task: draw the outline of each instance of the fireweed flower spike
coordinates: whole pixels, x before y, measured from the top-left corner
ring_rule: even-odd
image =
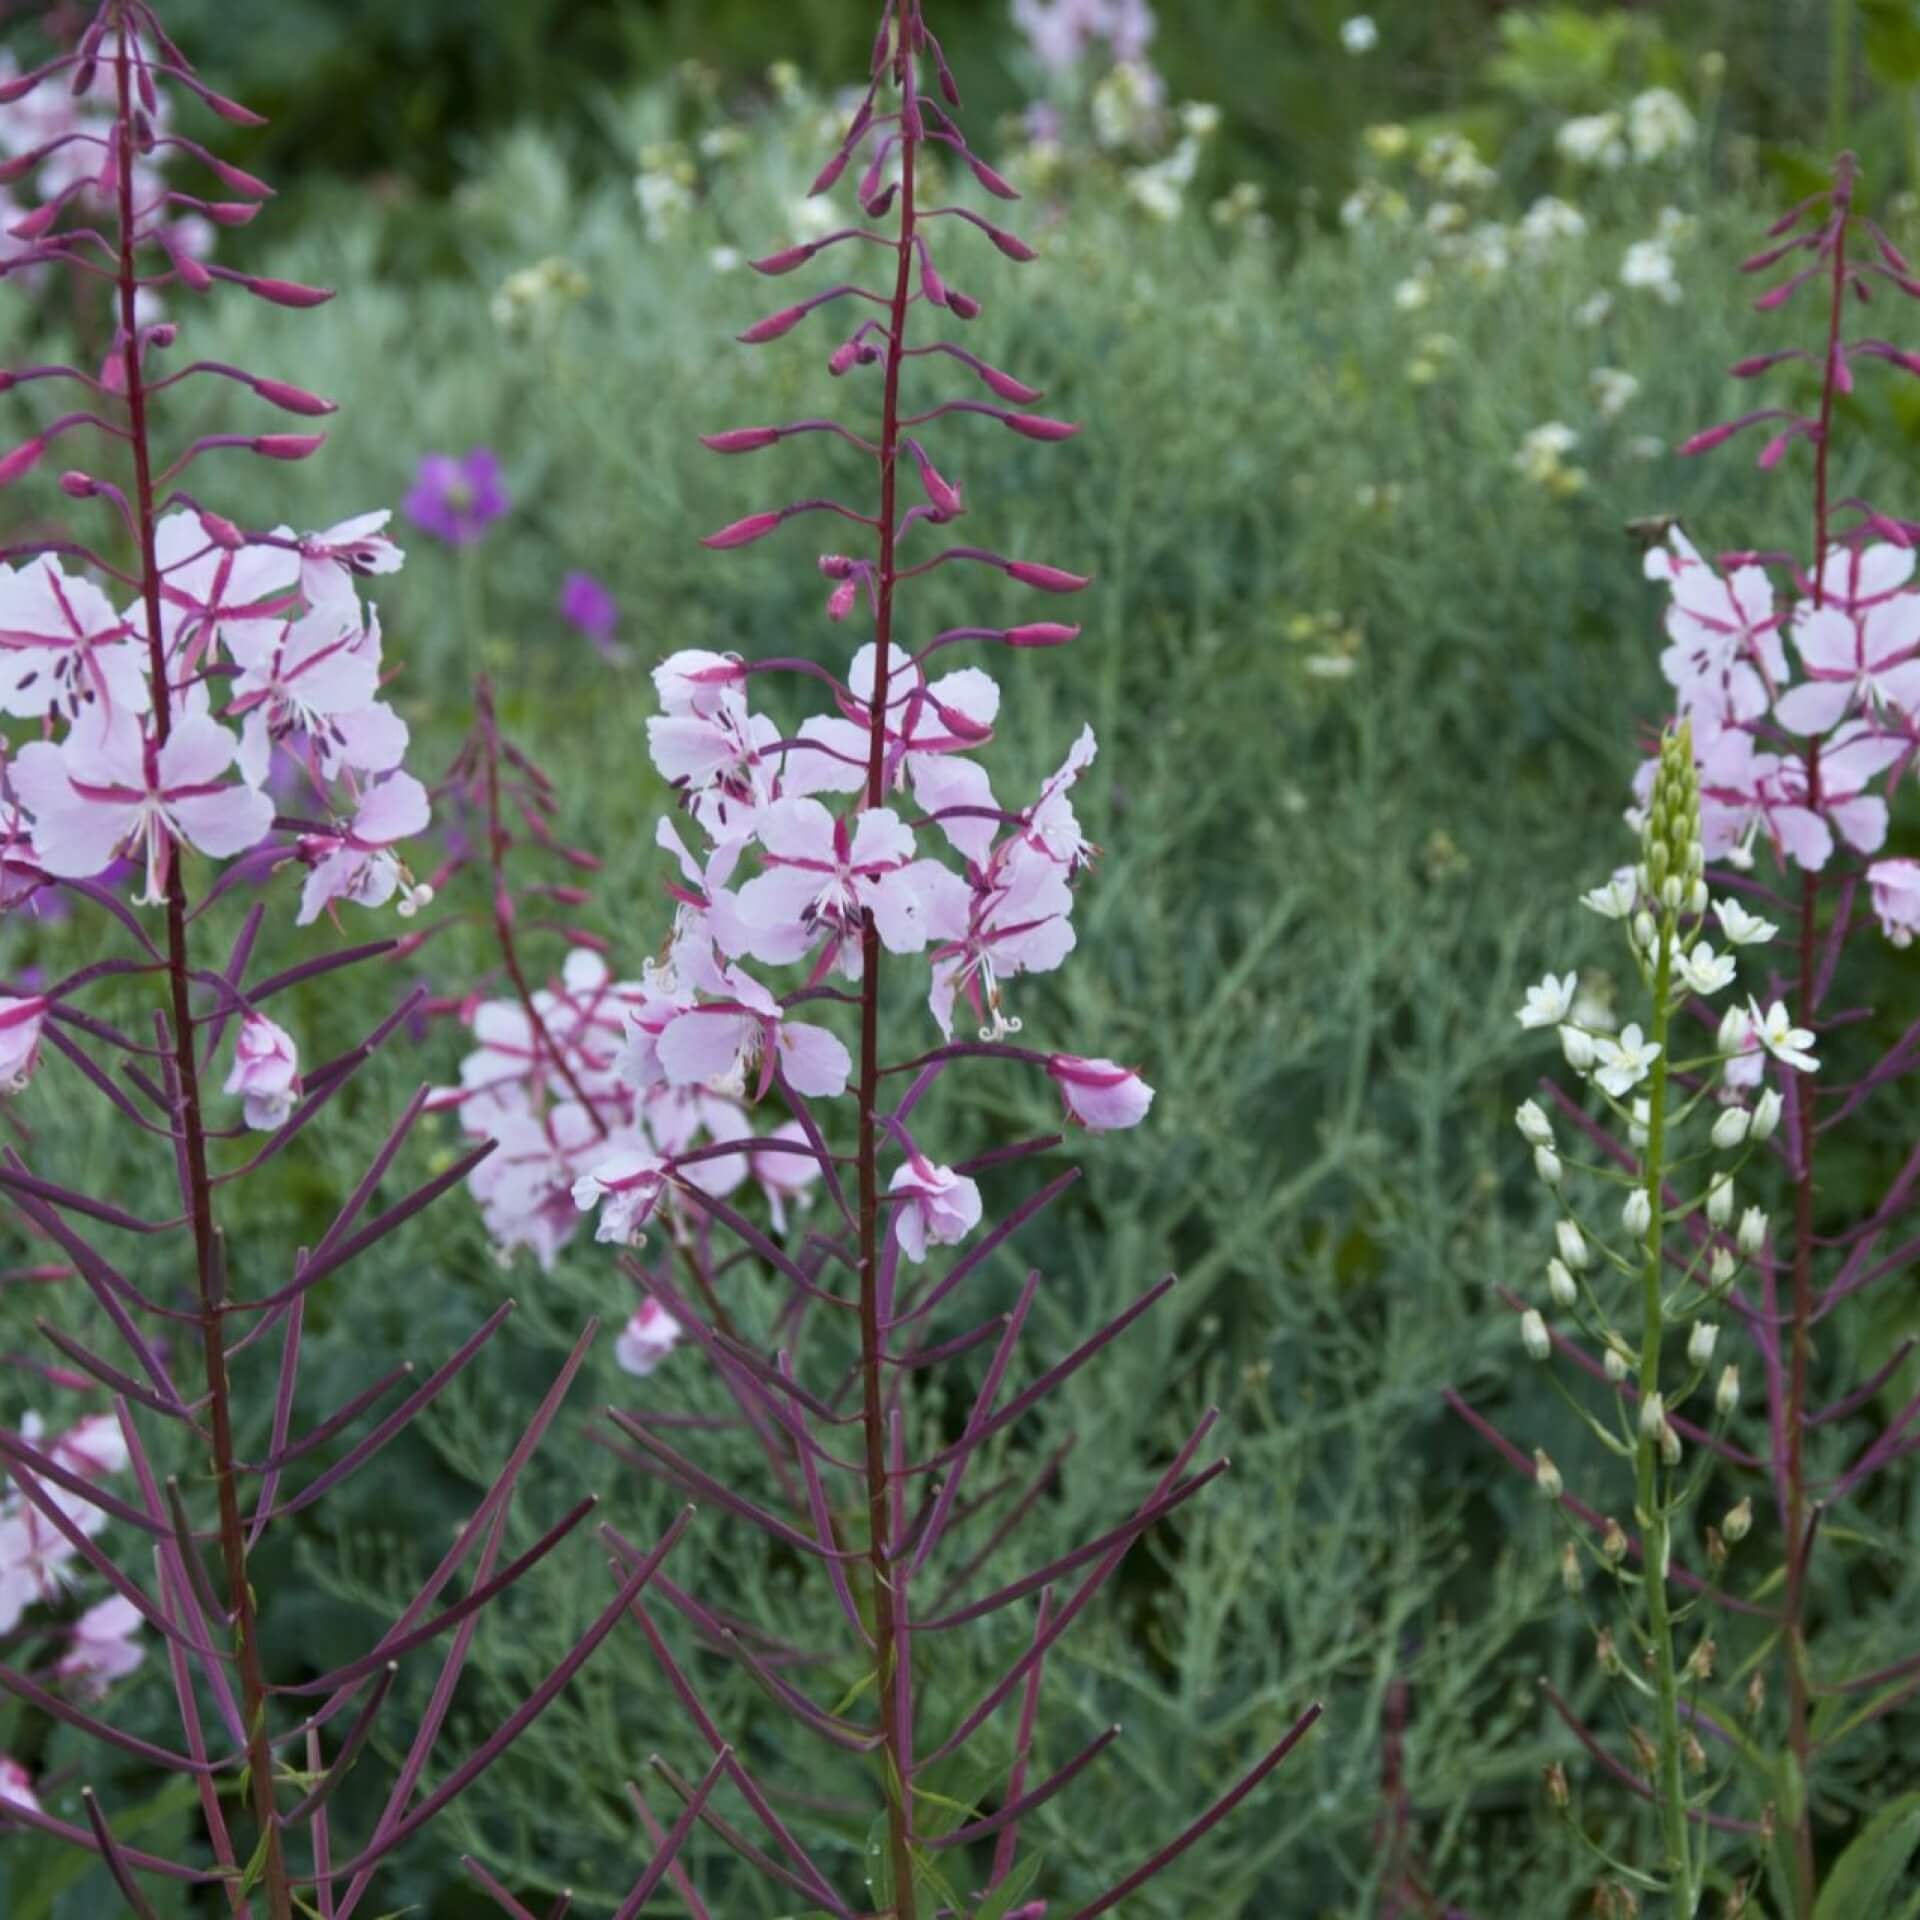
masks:
[[[1680,451],[1699,455],[1764,422],[1763,468],[1812,467],[1807,539],[1799,554],[1711,557],[1675,528],[1645,566],[1668,598],[1662,665],[1678,715],[1634,784],[1638,861],[1587,903],[1628,931],[1628,960],[1646,998],[1644,1029],[1566,1047],[1608,1109],[1555,1090],[1556,1119],[1586,1136],[1607,1183],[1629,1183],[1620,1232],[1572,1288],[1551,1267],[1545,1306],[1508,1296],[1517,1312],[1569,1316],[1559,1344],[1614,1388],[1610,1421],[1554,1374],[1608,1449],[1632,1465],[1637,1540],[1602,1549],[1618,1611],[1607,1644],[1642,1648],[1645,1661],[1609,1667],[1658,1831],[1656,1884],[1674,1915],[1695,1915],[1711,1886],[1773,1884],[1772,1910],[1809,1920],[1853,1867],[1845,1854],[1825,1894],[1819,1885],[1821,1782],[1856,1731],[1909,1696],[1916,1659],[1909,1619],[1852,1603],[1866,1586],[1837,1570],[1812,1604],[1825,1564],[1883,1522],[1820,1520],[1859,1498],[1882,1468],[1911,1454],[1915,1404],[1881,1419],[1882,1370],[1862,1382],[1823,1378],[1850,1338],[1815,1339],[1816,1323],[1910,1264],[1914,1163],[1850,1226],[1818,1174],[1819,1143],[1844,1121],[1878,1125],[1886,1092],[1920,1065],[1910,1032],[1880,1058],[1830,1070],[1830,1055],[1865,1030],[1825,1014],[1855,939],[1872,939],[1866,903],[1896,946],[1920,927],[1916,862],[1883,858],[1896,786],[1920,736],[1920,527],[1830,491],[1833,444],[1873,362],[1910,377],[1920,359],[1882,340],[1848,338],[1847,319],[1873,292],[1920,299],[1920,278],[1856,202],[1854,160],[1841,156],[1828,187],[1782,216],[1745,270],[1774,279],[1755,303],[1763,313],[1815,302],[1814,342],[1741,360],[1731,372],[1746,381],[1790,361],[1818,370],[1814,409],[1763,408],[1695,434]],[[1773,1558],[1735,1577],[1728,1556],[1755,1524],[1751,1491],[1731,1503],[1696,1555],[1688,1511],[1725,1475],[1766,1478],[1776,1528],[1756,1549]],[[1721,1697],[1696,1614],[1760,1625],[1739,1694]],[[1739,1724],[1747,1765],[1702,1784],[1697,1736]],[[1742,1338],[1755,1346],[1765,1403],[1743,1411],[1738,1360],[1710,1370]],[[1592,1231],[1607,1216],[1568,1180],[1555,1194]],[[1858,1693],[1866,1704],[1825,1730],[1815,1703]],[[1763,1786],[1743,1817],[1712,1809],[1752,1778]],[[1587,1239],[1563,1218],[1560,1246],[1569,1282]],[[1847,1665],[1833,1674],[1811,1628],[1826,1619]],[[1548,1697],[1591,1752],[1602,1748],[1551,1689]],[[1592,1514],[1569,1493],[1563,1510],[1581,1539]]]
[[[1066,427],[926,390],[952,361],[942,334],[980,310],[949,272],[947,240],[970,243],[971,227],[922,204],[930,154],[1000,198],[1014,191],[965,144],[954,83],[919,0],[887,0],[866,87],[815,191],[858,182],[885,271],[876,289],[837,284],[740,331],[749,348],[816,334],[858,301],[858,331],[817,345],[834,373],[868,382],[867,416],[849,440],[875,467],[863,499],[759,499],[705,542],[720,552],[789,536],[799,518],[832,514],[843,547],[818,564],[832,590],[823,637],[854,627],[842,661],[755,660],[684,651],[659,664],[648,749],[680,803],[657,837],[668,858],[666,936],[645,964],[535,991],[520,959],[519,919],[495,915],[511,995],[474,1014],[475,1049],[446,1098],[531,1176],[483,1196],[497,1236],[541,1248],[556,1190],[571,1193],[643,1298],[620,1349],[628,1370],[712,1367],[775,1470],[764,1496],[729,1485],[642,1410],[609,1409],[621,1450],[819,1573],[845,1626],[832,1679],[810,1663],[774,1670],[705,1600],[673,1590],[668,1601],[705,1646],[722,1646],[792,1713],[799,1752],[737,1738],[700,1701],[693,1673],[643,1606],[633,1620],[699,1726],[692,1764],[660,1761],[693,1820],[702,1816],[700,1770],[724,1769],[765,1835],[709,1822],[740,1862],[714,1909],[754,1905],[748,1878],[771,1872],[788,1907],[912,1920],[972,1911],[1037,1915],[1019,1819],[1099,1762],[1112,1728],[1044,1779],[1026,1778],[1042,1676],[1052,1651],[1145,1531],[1226,1467],[1201,1460],[1210,1414],[1115,1533],[1038,1569],[1018,1552],[1017,1516],[1055,1470],[1044,1461],[987,1485],[980,1450],[1167,1295],[1164,1279],[1016,1393],[1010,1383],[1041,1281],[1031,1274],[1009,1310],[952,1331],[940,1313],[995,1248],[1073,1183],[1068,1171],[1004,1214],[1007,1169],[1058,1146],[1056,1135],[967,1157],[932,1091],[963,1060],[1051,1080],[1067,1119],[1090,1134],[1144,1120],[1153,1094],[1131,1065],[1036,1044],[1019,981],[1069,958],[1074,900],[1096,857],[1075,812],[1095,741],[1085,730],[1036,794],[997,795],[987,765],[1000,689],[983,667],[928,658],[974,642],[1024,652],[1075,638],[1065,622],[916,632],[915,583],[932,569],[976,564],[1040,594],[1077,593],[1084,575],[946,539],[952,519],[990,520],[992,491],[968,470],[981,410],[1026,437],[1057,442]],[[1086,1920],[1120,1906],[1258,1787],[1317,1717],[1311,1706],[1224,1799],[1078,1910]],[[835,1887],[838,1830],[811,1847],[788,1794],[819,1795],[823,1769],[873,1820],[852,1884]],[[979,1764],[977,1734],[1018,1694],[1021,1734],[1004,1778],[967,1794],[959,1825],[932,1817],[953,1780]],[[947,1634],[1004,1631],[1005,1674],[976,1702],[937,1691]],[[765,477],[809,434],[735,423],[706,444]],[[775,671],[825,698],[825,709],[786,733],[756,708],[761,676]],[[929,1365],[971,1406],[957,1435],[939,1421],[919,1383]],[[994,1865],[984,1908],[958,1849],[990,1838]],[[1000,1543],[1007,1584],[978,1599],[974,1575]],[[764,273],[798,271],[831,240],[769,255]],[[799,1167],[813,1177],[808,1231],[789,1223]],[[774,1288],[778,1311],[743,1317],[743,1287]],[[882,1053],[895,1024],[931,1044]],[[622,1030],[604,1050],[591,1023],[607,1010]],[[475,789],[488,784],[483,753],[461,775]],[[739,1329],[769,1321],[780,1331],[764,1345]],[[628,1912],[661,1870],[644,1867]],[[954,1032],[962,1003],[980,1025]]]
[[[91,107],[62,140],[85,159],[88,202],[54,187],[0,273],[59,263],[111,291],[110,344],[99,412],[36,427],[20,410],[35,389],[0,379],[12,423],[0,485],[51,487],[33,471],[56,438],[64,461],[109,462],[112,481],[70,465],[59,486],[69,501],[108,503],[132,542],[128,566],[111,566],[76,536],[0,551],[0,747],[9,795],[0,818],[0,912],[32,912],[59,893],[99,917],[103,960],[52,983],[0,979],[0,1088],[26,1097],[103,1098],[179,1188],[173,1219],[148,1220],[33,1159],[32,1135],[0,1165],[0,1191],[99,1302],[118,1347],[111,1358],[45,1322],[67,1378],[111,1395],[111,1407],[62,1432],[0,1433],[9,1482],[0,1500],[0,1670],[24,1728],[51,1714],[99,1745],[76,1760],[86,1825],[0,1756],[6,1819],[100,1856],[130,1911],[153,1911],[141,1883],[161,1875],[253,1920],[360,1912],[387,1859],[539,1712],[638,1599],[665,1546],[617,1573],[607,1612],[463,1768],[448,1774],[437,1713],[408,1735],[400,1779],[353,1836],[331,1789],[395,1732],[377,1727],[392,1664],[431,1644],[443,1700],[458,1686],[472,1627],[443,1639],[454,1583],[483,1602],[565,1538],[590,1510],[584,1504],[514,1568],[498,1568],[507,1502],[586,1352],[586,1333],[527,1432],[427,1582],[365,1657],[316,1678],[276,1679],[262,1638],[262,1536],[384,1448],[481,1350],[511,1311],[505,1305],[348,1453],[323,1451],[369,1399],[293,1429],[308,1297],[479,1165],[484,1145],[419,1187],[406,1185],[400,1159],[426,1098],[416,1097],[318,1240],[279,1275],[229,1276],[226,1233],[249,1220],[247,1177],[298,1139],[409,1009],[303,1072],[303,982],[395,949],[391,937],[261,975],[254,952],[269,914],[306,924],[340,900],[407,913],[430,897],[406,870],[400,842],[428,826],[427,791],[403,766],[407,730],[382,703],[379,625],[362,583],[401,564],[378,512],[311,534],[249,530],[171,487],[192,468],[240,453],[304,460],[320,436],[250,430],[165,445],[163,410],[181,383],[227,380],[260,405],[310,421],[332,407],[299,386],[203,361],[160,372],[200,299],[236,292],[296,310],[329,294],[195,262],[152,167],[156,154],[207,170],[250,207],[270,189],[170,129],[166,96],[184,93],[229,121],[253,118],[201,85],[146,0],[101,0],[74,53],[10,84],[13,99],[75,87]],[[194,1857],[182,1863],[127,1846],[117,1783],[129,1746],[201,1781]],[[158,1748],[116,1726],[115,1685],[163,1645],[185,1749]],[[80,1602],[63,1647],[41,1660],[14,1626],[71,1586]],[[221,900],[228,878],[208,867],[243,853],[267,889],[243,915]],[[102,1225],[142,1235],[141,1265],[123,1273],[95,1239]],[[123,1031],[105,981],[153,1003]],[[282,1464],[310,1452],[320,1470],[283,1493]],[[238,922],[216,948],[212,905]],[[270,781],[301,827],[279,827]],[[446,1784],[416,1800],[429,1761]],[[162,1490],[154,1459],[183,1463]],[[306,864],[307,884],[265,870]],[[149,319],[160,294],[182,319]]]

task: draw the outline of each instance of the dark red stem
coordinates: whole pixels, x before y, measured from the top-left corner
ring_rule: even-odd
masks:
[[[173,1061],[199,1301],[198,1321],[207,1383],[213,1476],[218,1500],[220,1545],[232,1616],[247,1728],[249,1784],[254,1815],[264,1844],[262,1880],[273,1920],[293,1920],[294,1910],[275,1806],[272,1752],[266,1728],[266,1694],[238,1491],[223,1320],[226,1308],[224,1258],[214,1222],[201,1092],[190,1003],[185,884],[178,847],[169,850],[166,890],[167,964],[171,1000]],[[131,37],[123,11],[116,28],[119,255],[117,273],[129,432],[135,468],[135,509],[156,733],[163,744],[171,728],[171,693],[161,611],[153,473],[136,311],[137,273],[132,173]]]

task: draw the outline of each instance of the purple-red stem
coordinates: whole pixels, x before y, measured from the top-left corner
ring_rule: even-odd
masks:
[[[857,1145],[861,1355],[869,1543],[877,1691],[888,1762],[888,1821],[895,1920],[916,1920],[917,1902],[911,1847],[910,1785],[897,1748],[900,1726],[911,1719],[911,1682],[904,1688],[904,1710],[895,1713],[897,1644],[891,1541],[880,1273],[881,1192],[878,1173],[879,1005],[882,948],[871,910],[862,925],[861,1040]],[[898,249],[884,384],[873,685],[869,707],[871,729],[865,805],[877,809],[885,804],[885,756],[893,606],[896,584],[897,470],[900,378],[915,254],[915,139],[903,133]],[[911,122],[917,70],[912,8],[897,10],[895,60],[906,121]]]
[[[272,1753],[266,1731],[266,1694],[238,1492],[224,1336],[224,1259],[217,1241],[190,999],[184,874],[177,847],[168,862],[166,893],[167,960],[180,1128],[200,1306],[198,1318],[208,1391],[213,1472],[218,1500],[220,1544],[233,1622],[246,1722],[249,1783],[254,1816],[263,1841],[262,1880],[273,1920],[293,1920],[292,1897],[275,1809]],[[132,156],[131,39],[124,13],[116,28],[119,251],[118,282],[126,397],[136,485],[135,507],[157,739],[164,745],[171,728],[171,693],[161,613],[153,475],[138,327]]]

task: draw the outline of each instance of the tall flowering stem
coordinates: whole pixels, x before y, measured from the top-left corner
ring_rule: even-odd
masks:
[[[948,649],[1006,648],[1016,660],[1075,640],[1078,628],[1048,618],[909,636],[913,582],[947,566],[987,567],[1031,592],[1071,596],[1089,581],[1061,568],[938,540],[968,504],[923,435],[983,415],[1028,440],[1065,441],[1075,426],[1028,410],[1041,393],[947,338],[913,339],[931,321],[968,322],[981,304],[944,278],[935,239],[970,226],[1016,263],[1035,249],[972,208],[927,205],[933,176],[963,172],[996,200],[1018,194],[963,138],[957,87],[918,0],[884,6],[867,89],[814,191],[852,175],[864,220],[754,263],[780,277],[839,247],[872,247],[891,269],[878,289],[842,282],[749,326],[742,341],[761,346],[844,302],[860,317],[827,360],[832,375],[879,369],[878,434],[819,419],[720,430],[705,445],[731,457],[830,432],[873,463],[877,503],[810,497],[752,513],[707,537],[718,551],[756,544],[799,516],[831,515],[872,544],[821,558],[829,621],[866,629],[848,664],[682,650],[657,665],[649,747],[679,806],[656,834],[670,861],[671,932],[635,977],[605,985],[626,1039],[588,1092],[614,1120],[607,1140],[583,1145],[539,1075],[488,1063],[525,1051],[520,1020],[483,1007],[456,1099],[478,1117],[507,1092],[518,1211],[480,1192],[498,1241],[549,1254],[524,1206],[577,1166],[571,1197],[642,1297],[620,1345],[629,1374],[660,1375],[675,1347],[696,1346],[731,1404],[725,1425],[765,1464],[766,1489],[750,1493],[682,1448],[686,1417],[645,1400],[608,1409],[606,1445],[817,1571],[839,1644],[743,1617],[729,1592],[662,1590],[698,1643],[745,1670],[792,1720],[799,1753],[722,1728],[647,1607],[632,1617],[698,1732],[708,1783],[724,1775],[764,1832],[751,1837],[713,1815],[693,1769],[655,1763],[685,1812],[672,1830],[644,1816],[655,1850],[623,1912],[659,1881],[663,1848],[694,1826],[811,1909],[912,1920],[940,1913],[1035,1920],[1050,1902],[1021,1898],[1042,1870],[1022,1823],[1097,1763],[1121,1730],[1108,1727],[1050,1776],[1034,1779],[1047,1661],[1141,1536],[1227,1468],[1199,1458],[1215,1420],[1208,1413],[1118,1527],[1066,1555],[1019,1555],[1022,1528],[1060,1472],[1069,1446],[1030,1460],[1012,1432],[1059,1387],[1168,1296],[1169,1278],[1016,1386],[1041,1275],[1029,1271],[1009,1306],[944,1327],[995,1254],[1073,1185],[1068,1169],[988,1224],[989,1197],[1004,1175],[1060,1146],[1057,1133],[951,1157],[936,1150],[935,1088],[963,1061],[1046,1078],[1073,1124],[1091,1133],[1140,1123],[1153,1095],[1136,1071],[1114,1061],[1014,1044],[1018,982],[1066,961],[1076,892],[1097,853],[1080,829],[1073,792],[1096,752],[1090,728],[1026,805],[1002,805],[976,755],[992,741],[1001,688],[980,666],[947,667]],[[1256,1790],[1314,1724],[1309,1706],[1224,1797],[1076,1911],[1089,1920],[1129,1899]],[[856,1891],[843,1891],[779,1805],[820,1806],[826,1785],[873,1815]],[[997,1629],[1013,1634],[1004,1671],[977,1701],[940,1687],[939,1649]],[[828,708],[783,728],[749,700],[770,675],[825,693]],[[907,410],[911,382],[956,366],[990,392]],[[976,1365],[958,1437],[935,1420],[924,1378],[953,1393]],[[888,1057],[905,1018],[933,1020],[938,1043]],[[984,1790],[978,1748],[996,1718],[1003,1751]],[[895,1006],[905,977],[924,1006]],[[777,991],[759,969],[796,969]]]
[[[202,264],[175,224],[182,201],[216,224],[243,224],[271,189],[170,129],[171,95],[240,125],[257,119],[201,82],[144,0],[102,0],[72,53],[6,83],[6,100],[62,85],[94,108],[7,164],[15,181],[73,148],[88,164],[12,229],[22,244],[0,273],[56,264],[111,295],[118,324],[101,370],[39,365],[0,376],[10,406],[70,382],[88,399],[0,457],[0,485],[22,481],[58,439],[98,435],[107,469],[68,468],[60,492],[109,513],[129,566],[65,536],[0,553],[0,710],[29,737],[0,736],[0,816],[10,933],[56,887],[97,918],[103,952],[31,994],[0,980],[0,1091],[17,1095],[51,1066],[68,1094],[105,1099],[131,1153],[159,1155],[177,1178],[179,1213],[147,1220],[121,1204],[119,1158],[75,1185],[13,1151],[0,1157],[0,1189],[27,1231],[63,1257],[62,1283],[87,1289],[114,1355],[46,1323],[64,1387],[101,1394],[109,1408],[59,1435],[0,1433],[7,1475],[0,1580],[10,1631],[23,1589],[63,1613],[70,1584],[97,1581],[107,1595],[68,1622],[69,1648],[50,1668],[0,1667],[0,1684],[27,1713],[197,1784],[204,1843],[188,1862],[133,1849],[114,1832],[122,1813],[82,1782],[84,1824],[56,1817],[4,1754],[7,1816],[95,1854],[131,1912],[151,1912],[143,1879],[210,1886],[239,1920],[351,1919],[390,1859],[543,1711],[635,1603],[686,1521],[616,1577],[609,1607],[491,1736],[422,1794],[481,1609],[557,1548],[592,1512],[588,1500],[504,1565],[502,1536],[517,1482],[586,1355],[590,1325],[468,1524],[369,1652],[317,1678],[277,1679],[268,1668],[255,1554],[264,1535],[370,1462],[475,1359],[511,1313],[505,1304],[420,1384],[396,1365],[302,1431],[296,1428],[306,1312],[318,1289],[493,1156],[492,1140],[395,1198],[389,1181],[428,1095],[416,1093],[326,1229],[276,1284],[235,1285],[225,1239],[249,1180],[290,1150],[418,1007],[417,994],[336,1055],[305,1067],[294,1031],[307,981],[402,949],[384,937],[261,974],[256,951],[276,909],[304,928],[346,909],[411,916],[430,899],[399,850],[429,824],[428,792],[404,767],[409,729],[384,701],[379,618],[361,585],[402,564],[378,511],[317,533],[246,530],[183,491],[180,478],[212,454],[303,461],[323,444],[320,433],[209,433],[171,454],[160,445],[162,399],[185,382],[221,381],[308,422],[334,406],[291,382],[204,360],[158,375],[184,324],[154,311],[229,286],[281,308],[314,307],[327,291]],[[335,1789],[366,1758],[400,1662],[424,1650],[441,1661],[432,1703],[359,1845],[336,1827]],[[160,1746],[117,1725],[111,1687],[143,1662],[143,1635],[164,1652],[184,1746]],[[178,194],[155,171],[163,150],[207,169],[226,201]],[[124,1031],[113,995],[152,988],[152,1039]],[[101,1227],[141,1240],[140,1278],[125,1273],[94,1239]],[[195,1335],[202,1382],[178,1377],[178,1329]],[[155,1422],[189,1470],[162,1485]],[[106,1493],[100,1482],[130,1469],[138,1498]],[[176,1293],[168,1269],[191,1264],[191,1288]]]
[[[1875,1401],[1900,1356],[1864,1381],[1816,1386],[1818,1322],[1904,1267],[1912,1245],[1883,1246],[1911,1218],[1912,1158],[1864,1217],[1839,1228],[1818,1213],[1817,1142],[1920,1067],[1920,1028],[1909,1027],[1881,1058],[1840,1083],[1815,1071],[1859,1013],[1828,1013],[1865,895],[1896,946],[1920,932],[1920,862],[1881,858],[1899,777],[1920,750],[1920,592],[1912,587],[1920,526],[1832,493],[1832,447],[1859,369],[1873,362],[1916,376],[1920,357],[1886,339],[1848,337],[1844,317],[1879,285],[1920,298],[1909,263],[1858,206],[1855,162],[1843,154],[1830,184],[1776,221],[1747,271],[1787,270],[1756,302],[1770,313],[1807,288],[1823,297],[1818,344],[1752,354],[1731,370],[1744,380],[1790,365],[1817,371],[1811,410],[1765,406],[1694,434],[1680,451],[1699,455],[1765,423],[1761,468],[1775,469],[1801,441],[1812,447],[1810,558],[1737,550],[1712,562],[1677,528],[1647,555],[1646,573],[1669,592],[1662,669],[1675,691],[1679,718],[1635,784],[1642,857],[1585,898],[1593,910],[1626,925],[1653,1011],[1618,1034],[1566,975],[1532,989],[1521,1023],[1558,1028],[1568,1062],[1607,1098],[1598,1117],[1555,1088],[1554,1103],[1600,1160],[1586,1176],[1635,1181],[1623,1223],[1640,1247],[1637,1342],[1589,1284],[1595,1237],[1571,1204],[1572,1173],[1548,1111],[1529,1101],[1517,1116],[1540,1173],[1566,1210],[1542,1308],[1508,1294],[1534,1358],[1566,1358],[1638,1403],[1637,1427],[1593,1431],[1616,1452],[1631,1438],[1638,1539],[1576,1499],[1542,1455],[1527,1469],[1574,1522],[1566,1566],[1570,1591],[1581,1592],[1589,1532],[1615,1581],[1637,1557],[1646,1607],[1636,1636],[1650,1682],[1603,1628],[1599,1664],[1654,1710],[1654,1735],[1630,1727],[1631,1766],[1549,1696],[1589,1753],[1660,1814],[1663,1888],[1686,1914],[1726,1875],[1724,1848],[1750,1849],[1726,1908],[1740,1913],[1765,1874],[1780,1908],[1808,1920],[1822,1895],[1816,1796],[1842,1739],[1897,1709],[1912,1693],[1916,1658],[1900,1643],[1853,1674],[1824,1671],[1808,1629],[1817,1614],[1838,1622],[1857,1593],[1843,1584],[1810,1603],[1815,1539],[1846,1539],[1821,1517],[1913,1451],[1920,1399],[1880,1425]],[[1778,1518],[1778,1565],[1738,1582],[1732,1553],[1754,1524],[1753,1493],[1742,1494],[1705,1533],[1705,1573],[1685,1565],[1673,1518],[1720,1476],[1757,1480]],[[1678,1412],[1716,1350],[1705,1308],[1726,1309],[1746,1335],[1765,1381],[1766,1433],[1749,1445],[1734,1437],[1739,1375],[1723,1372],[1711,1425]],[[1711,1634],[1676,1662],[1675,1634],[1707,1611],[1743,1639],[1744,1696],[1708,1705],[1716,1655]],[[1747,1815],[1718,1810],[1708,1748],[1736,1753],[1771,1789]],[[1764,1206],[1735,1207],[1736,1178],[1786,1194],[1791,1246],[1777,1249]],[[1661,1344],[1676,1319],[1689,1320],[1689,1377],[1675,1386]],[[1749,992],[1716,1017],[1710,1004],[1745,969]],[[1778,1673],[1784,1727],[1768,1709],[1768,1672]],[[1690,1059],[1672,1059],[1710,1027],[1713,1044]],[[1526,1457],[1457,1403],[1519,1465]],[[1883,1623],[1846,1621],[1855,1643]],[[1549,1328],[1547,1313],[1572,1315],[1574,1332]],[[1555,1771],[1554,1804],[1569,1805],[1566,1779]],[[1633,1863],[1607,1862],[1629,1885]]]

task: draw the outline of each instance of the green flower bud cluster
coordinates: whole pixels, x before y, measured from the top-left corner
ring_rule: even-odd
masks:
[[[1666,909],[1692,907],[1695,891],[1703,891],[1704,848],[1700,835],[1700,792],[1689,717],[1667,732],[1663,739],[1642,843],[1646,888]]]

